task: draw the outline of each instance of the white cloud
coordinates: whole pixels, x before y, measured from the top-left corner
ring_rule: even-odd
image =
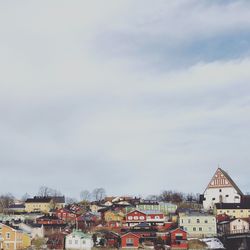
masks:
[[[12,172],[18,173],[11,178],[13,192],[20,194],[35,188],[42,184],[53,185],[59,174],[61,182],[55,184],[64,192],[78,195],[80,189],[93,188],[97,186],[105,186],[110,193],[155,193],[164,188],[180,189],[197,192],[202,191],[218,163],[237,174],[237,167],[246,166],[250,160],[246,150],[249,146],[248,134],[250,101],[248,83],[250,79],[250,58],[246,56],[230,60],[223,58],[208,63],[205,59],[195,63],[191,63],[184,68],[158,72],[153,56],[145,57],[136,53],[139,45],[149,39],[160,40],[164,35],[181,46],[187,39],[191,42],[199,35],[206,37],[216,36],[221,33],[233,33],[237,28],[245,29],[249,23],[249,6],[245,1],[223,5],[201,4],[196,1],[171,1],[167,4],[163,0],[153,7],[150,1],[137,2],[131,1],[79,2],[69,3],[65,1],[53,2],[42,1],[15,5],[7,3],[1,8],[0,27],[3,37],[0,42],[0,66],[2,70],[0,78],[0,130],[1,144],[0,163],[2,167],[4,179],[10,181],[8,177]],[[111,36],[118,33],[129,39],[124,41]],[[242,178],[242,187],[248,188],[245,174]],[[15,187],[17,180],[23,185],[23,189]],[[3,180],[1,187],[3,191],[6,184]],[[102,42],[111,41],[110,47]],[[75,182],[66,184],[68,178]],[[137,38],[130,42],[131,35]],[[107,40],[101,38],[107,34]],[[132,51],[132,55],[125,51]]]

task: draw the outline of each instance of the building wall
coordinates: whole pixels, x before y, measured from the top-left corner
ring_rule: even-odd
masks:
[[[235,233],[248,232],[249,230],[249,223],[246,221],[242,219],[237,219],[230,222],[230,233]]]
[[[104,216],[104,218],[106,222],[115,221],[120,221],[124,220],[125,215],[122,213],[116,213],[109,211],[107,211]]]
[[[248,209],[215,209],[215,213],[216,215],[225,214],[231,217],[240,218],[246,218],[250,217],[250,208]]]
[[[208,210],[209,209],[213,209],[214,204],[217,203],[223,202],[224,203],[240,203],[241,199],[241,197],[237,192],[235,188],[231,187],[222,187],[220,188],[209,188],[204,192],[204,196],[205,200],[203,201],[203,205],[204,209]]]
[[[217,235],[217,229],[216,220],[215,216],[206,215],[202,216],[191,216],[185,215],[187,216],[181,216],[179,219],[179,226],[188,233],[188,237],[196,237],[200,238],[207,237],[211,237]]]
[[[168,215],[170,213],[175,213],[177,209],[177,205],[169,203],[161,202],[158,203],[160,204],[140,204],[136,205],[136,209],[141,210],[147,211],[152,210],[159,211],[166,215]]]
[[[35,212],[40,211],[46,213],[48,213],[52,207],[52,204],[50,203],[40,203],[36,202],[32,203],[31,202],[29,203],[25,203],[25,211],[30,213],[31,212]]]
[[[65,249],[69,250],[72,249],[79,249],[90,250],[93,246],[93,242],[91,238],[83,238],[83,239],[80,237],[71,235],[67,235],[69,236],[66,236],[65,247]]]
[[[121,247],[124,248],[137,248],[139,245],[139,237],[131,233],[129,233],[121,237]]]
[[[14,250],[18,249],[22,249],[23,247],[22,234],[23,236],[22,232],[16,230],[6,225],[2,224],[0,224],[0,238],[2,238],[2,245],[3,249]]]

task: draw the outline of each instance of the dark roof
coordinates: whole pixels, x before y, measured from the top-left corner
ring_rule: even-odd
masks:
[[[29,203],[48,203],[52,200],[56,203],[65,203],[65,197],[63,196],[51,197],[53,196],[47,196],[43,197],[39,196],[34,196],[34,198],[29,198],[24,202]]]
[[[23,204],[11,204],[9,207],[9,209],[14,209],[25,208],[25,205]]]
[[[219,168],[219,169],[223,174],[229,181],[232,185],[237,191],[239,194],[243,196],[244,194],[242,192],[233,180],[228,174],[228,173],[223,170],[224,169]]]
[[[215,205],[217,209],[250,209],[250,204],[248,203],[216,203]]]
[[[44,215],[42,216],[37,218],[37,220],[59,220],[59,218],[55,215]]]
[[[159,202],[158,202],[154,200],[141,200],[138,205],[159,205]]]

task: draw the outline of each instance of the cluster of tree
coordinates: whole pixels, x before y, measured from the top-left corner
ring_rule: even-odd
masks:
[[[86,202],[90,202],[91,200],[98,201],[103,200],[105,198],[106,194],[106,192],[104,188],[95,188],[91,193],[89,190],[85,190],[81,191],[80,196],[81,201]]]
[[[0,211],[1,213],[5,212],[6,209],[9,208],[10,205],[14,203],[14,199],[15,199],[13,195],[10,193],[6,193],[8,194],[4,194],[0,195]]]
[[[160,195],[151,195],[146,198],[158,201],[171,202],[177,204],[179,204],[185,202],[199,202],[199,194],[187,193],[180,192],[171,190],[163,190]]]
[[[58,196],[62,196],[62,193],[59,191],[55,189],[45,186],[41,186],[38,191],[37,195],[39,196],[46,197],[50,196],[54,197]]]

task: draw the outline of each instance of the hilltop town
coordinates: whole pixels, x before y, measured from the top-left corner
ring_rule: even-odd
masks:
[[[208,184],[203,187],[205,191],[200,195],[184,195],[180,193],[171,191],[164,191],[161,195],[144,198],[138,197],[120,196],[114,197],[106,196],[103,188],[96,189],[91,199],[89,191],[83,191],[81,195],[81,201],[66,200],[64,196],[50,190],[45,187],[41,188],[39,195],[32,197],[26,197],[21,201],[7,195],[1,195],[0,200],[0,249],[8,250],[25,249],[114,249],[182,249],[197,248],[204,249],[209,247],[214,249],[224,248],[221,243],[233,245],[230,239],[244,235],[249,235],[250,213],[250,197],[242,192],[230,176],[223,169],[218,168]]]

